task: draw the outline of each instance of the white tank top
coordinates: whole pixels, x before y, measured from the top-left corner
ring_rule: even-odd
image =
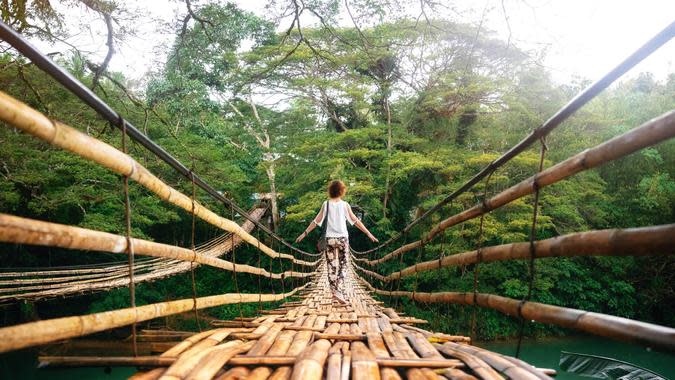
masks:
[[[348,237],[347,225],[346,224],[348,221],[352,226],[356,221],[351,219],[348,211],[349,205],[346,201],[341,200],[337,202],[325,201],[323,204],[320,212],[315,219],[318,226],[323,226],[325,211],[327,202],[331,202],[328,208],[328,214],[325,220],[328,223],[326,233],[326,237]]]

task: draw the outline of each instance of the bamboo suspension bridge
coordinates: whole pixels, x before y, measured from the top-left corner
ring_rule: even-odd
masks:
[[[345,263],[343,289],[347,303],[336,301],[329,286],[326,261],[321,254],[298,250],[260,222],[267,209],[263,204],[245,212],[129,123],[92,92],[7,26],[0,22],[0,37],[122,131],[121,150],[61,122],[53,120],[4,92],[0,92],[0,119],[3,127],[13,128],[110,170],[124,179],[127,233],[120,235],[0,213],[0,242],[64,248],[80,252],[106,252],[126,256],[126,260],[103,265],[55,268],[26,268],[0,272],[0,303],[44,299],[129,286],[131,302],[128,308],[84,315],[51,319],[0,328],[0,353],[43,345],[67,345],[86,335],[132,325],[132,356],[44,356],[39,359],[47,366],[136,366],[141,369],[134,379],[381,379],[548,379],[555,371],[535,367],[516,358],[491,352],[472,345],[472,338],[421,329],[426,321],[396,311],[375,297],[406,298],[423,303],[449,303],[490,308],[516,318],[551,324],[675,353],[675,329],[609,315],[530,301],[535,263],[542,258],[581,256],[675,255],[675,224],[581,232],[543,240],[536,239],[539,194],[555,183],[675,137],[675,109],[544,170],[545,137],[583,105],[675,35],[674,22],[602,78],[581,92],[555,115],[427,212],[407,225],[397,235],[367,252],[352,251]],[[475,250],[449,255],[384,274],[382,264],[420,250],[448,229],[479,217],[481,237],[485,214],[531,194],[534,204],[530,241],[487,247],[477,246]],[[231,293],[199,297],[193,287],[193,298],[136,306],[134,295],[135,284],[194,270],[196,265],[209,266],[233,273],[247,273],[284,284],[287,279],[296,287],[274,294]],[[474,292],[422,292],[401,290],[402,279],[414,276],[416,285],[420,273],[451,267],[509,260],[529,260],[529,296],[519,300],[480,292],[474,277]],[[133,181],[164,201],[191,214],[194,221],[198,219],[222,230],[222,235],[187,248],[131,237],[128,181]],[[395,243],[410,232],[413,226],[492,175],[497,169],[536,143],[541,145],[540,167],[532,176],[466,210],[446,218],[416,240],[393,248]],[[142,328],[137,332],[137,325],[163,317],[205,309],[228,304],[256,303],[284,301],[276,310],[260,310],[257,317],[210,321],[213,328],[197,333]],[[190,181],[193,194],[185,194],[160,179],[127,153],[127,138],[139,143]],[[259,266],[236,263],[234,247],[246,243],[271,259],[288,262],[293,269],[279,272]],[[194,195],[198,188],[247,219],[242,226],[202,205]],[[251,234],[255,228],[278,246],[277,250]],[[231,261],[220,257],[231,251]]]

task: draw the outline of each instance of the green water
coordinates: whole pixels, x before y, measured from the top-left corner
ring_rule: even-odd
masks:
[[[567,373],[560,371],[558,364],[561,351],[575,352],[607,357],[631,363],[658,373],[668,379],[675,380],[675,355],[649,350],[644,347],[596,337],[567,337],[561,338],[524,339],[520,358],[538,367],[545,368],[551,368],[557,370],[559,374],[554,378],[563,380],[572,379],[589,379],[589,378]],[[486,349],[508,355],[515,356],[516,341],[479,342],[477,345]]]
[[[608,357],[628,362],[654,371],[671,380],[675,380],[675,356],[669,354],[647,350],[643,347],[594,337],[569,337],[563,338],[526,339],[523,343],[521,356],[523,360],[542,368],[550,368],[558,370],[557,379],[565,380],[570,379],[589,379],[559,371],[558,365],[559,356],[561,351],[567,351],[590,354]],[[43,369],[37,369],[36,354],[32,351],[22,351],[0,355],[0,379],[15,380],[13,379],[39,380],[46,379],[55,380],[76,379],[80,380],[95,379],[112,380],[125,379],[136,371],[135,368],[128,367],[122,368],[111,368],[108,372],[103,368]],[[516,341],[478,342],[478,346],[497,352],[513,356],[515,352]]]
[[[100,367],[92,368],[75,368],[41,369],[37,369],[37,356],[34,351],[26,350],[25,351],[13,352],[0,355],[0,379],[5,380],[74,380],[72,379],[81,380],[97,379],[106,380],[117,380],[126,379],[137,371],[132,367],[118,367],[106,369]]]

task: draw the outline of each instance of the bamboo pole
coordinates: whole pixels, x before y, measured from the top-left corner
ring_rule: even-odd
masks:
[[[176,357],[153,356],[140,356],[136,357],[130,356],[105,357],[95,356],[39,356],[40,367],[66,367],[89,366],[95,367],[102,366],[143,366],[147,367],[158,366],[170,366],[178,362]],[[367,355],[368,366],[376,366],[395,368],[461,368],[465,366],[461,361],[454,359],[410,359],[372,358],[366,353],[370,351],[364,351],[359,354]],[[293,366],[299,359],[294,356],[283,355],[279,356],[252,356],[238,355],[228,359],[227,364],[234,366]],[[212,351],[208,351],[198,357],[198,362]],[[181,373],[193,371],[195,366],[191,366]],[[240,341],[230,341],[224,344],[238,343]],[[254,342],[247,342],[250,344],[244,348],[250,347]],[[224,345],[211,347],[211,349],[217,348]],[[325,355],[328,356],[328,350]]]
[[[249,376],[251,371],[245,367],[235,367],[228,370],[220,376],[213,379],[216,380],[236,380],[247,379]]]
[[[10,243],[48,246],[87,251],[108,252],[122,254],[127,254],[127,242],[124,236],[77,227],[19,217],[0,213],[0,241]],[[235,265],[231,262],[214,257],[204,255],[190,249],[133,238],[131,239],[135,254],[179,260],[189,262],[191,261],[229,271],[235,271]],[[283,277],[308,277],[308,273],[293,272],[289,271],[282,273],[270,273],[264,269],[242,264],[236,264],[236,271],[242,273],[249,273],[279,280]]]
[[[0,272],[0,278],[13,277],[49,276],[66,275],[102,273],[103,274],[126,268],[128,269],[128,265],[125,260],[125,264],[116,264],[119,262],[104,263],[85,265],[75,265],[66,267],[70,269],[59,269],[65,267],[54,267],[54,269],[42,268],[38,270],[32,270],[36,268],[25,268],[25,271],[16,271],[17,270],[22,270],[18,268],[11,268],[16,272]],[[159,258],[152,258],[154,259],[137,260],[138,264],[149,264],[158,263],[163,260]]]
[[[352,343],[351,348],[352,355],[351,366],[352,380],[380,380],[380,370],[374,354],[369,350],[365,344],[359,341]]]
[[[553,257],[598,256],[621,256],[666,255],[675,254],[675,224],[623,229],[611,229],[570,234],[535,242],[536,258]],[[481,248],[480,253],[476,250],[461,253],[434,260],[421,262],[385,276],[354,265],[361,271],[382,281],[387,282],[411,276],[416,273],[448,267],[461,266],[478,263],[480,254],[480,263],[518,259],[530,259],[530,242],[507,244]]]
[[[481,359],[475,356],[459,350],[449,345],[444,345],[442,346],[436,346],[437,349],[447,355],[459,359],[467,365],[480,379],[487,380],[502,380],[503,377],[484,361]]]
[[[128,340],[117,341],[90,339],[73,339],[75,340],[61,341],[41,347],[41,350],[46,353],[58,353],[61,355],[77,356],[81,354],[94,356],[99,355],[109,356],[114,355],[133,355],[133,351],[132,342]],[[137,349],[139,355],[150,355],[154,353],[160,353],[169,349],[180,342],[178,340],[173,342],[138,342]]]
[[[347,342],[337,342],[329,349],[328,353],[328,357],[326,365],[326,371],[325,380],[340,380],[341,376],[342,368],[342,349],[345,345],[349,346]]]
[[[477,380],[479,379],[472,375],[470,375],[461,370],[452,368],[453,369],[446,369],[441,372],[442,375],[449,380]]]
[[[181,342],[165,352],[159,356],[166,357],[176,357],[178,356],[198,342],[220,331],[226,331],[229,329],[216,329],[212,330],[208,330],[191,336]]]
[[[128,380],[158,380],[161,376],[166,370],[166,368],[157,368],[144,372],[139,372],[135,374],[128,378]]]
[[[478,293],[476,299],[479,306],[496,310],[513,317],[521,316],[525,319],[580,330],[592,334],[644,345],[670,351],[675,351],[675,329],[667,327],[599,313],[533,302],[527,302],[490,294]],[[388,291],[375,288],[361,278],[361,282],[377,294],[393,297],[406,297],[422,303],[448,303],[473,305],[474,293],[454,292],[444,292],[430,293],[399,291]]]
[[[270,348],[274,344],[277,337],[281,332],[284,326],[280,323],[274,323],[263,335],[248,352],[247,355],[252,356],[260,355],[264,355]]]
[[[486,201],[485,205],[479,204],[469,209],[447,218],[439,223],[420,240],[407,244],[376,260],[365,260],[370,266],[382,263],[413,250],[430,241],[440,233],[451,227],[503,206],[517,199],[533,193],[535,188],[542,188],[556,183],[583,171],[587,170],[628,155],[634,152],[675,137],[675,111],[670,111],[618,136],[613,138],[601,144],[577,154],[503,191]]]
[[[438,348],[446,352],[448,348],[452,352],[461,352],[483,361],[491,366],[491,367],[507,376],[511,379],[526,380],[551,380],[551,378],[536,368],[530,365],[524,366],[509,360],[509,357],[475,347],[466,345],[461,345],[453,343],[447,343]]]
[[[176,357],[146,356],[92,356],[38,356],[38,368],[57,367],[101,367],[124,366],[155,367],[167,367],[171,365],[176,361]]]
[[[328,355],[328,351],[332,344],[327,340],[318,340],[304,350],[298,357],[295,362],[291,376],[291,380],[302,380],[306,379],[313,380],[318,380],[322,378],[324,364]]]
[[[201,360],[200,360],[187,378],[189,380],[211,380],[221,368],[235,355],[242,352],[245,352],[253,346],[256,342],[250,341],[228,349],[221,349],[220,347],[227,345],[227,343],[222,345],[216,346],[216,350],[212,351]]]
[[[233,329],[226,329],[217,331],[213,334],[202,340],[196,343],[180,355],[181,358],[188,358],[194,356],[199,353],[210,348],[219,344],[223,341],[228,338],[234,337],[236,339],[242,339],[240,331],[239,333],[232,331],[228,331]],[[248,332],[244,332],[243,334],[248,334]]]
[[[124,268],[117,267],[113,270],[108,272],[95,272],[87,274],[79,274],[75,273],[64,275],[58,277],[38,276],[34,277],[24,276],[17,276],[9,280],[0,280],[0,291],[4,292],[8,289],[19,289],[24,290],[18,286],[26,284],[54,284],[62,286],[73,280],[100,279],[104,279],[116,275],[125,270],[128,274],[128,266]],[[156,268],[162,268],[177,262],[173,260],[160,260],[162,261],[151,263],[144,263],[134,266],[135,273],[138,272],[140,273],[154,270]]]
[[[39,356],[40,367],[66,367],[89,366],[93,367],[106,366],[170,366],[178,362],[178,358],[174,357],[150,356],[108,356],[104,357],[96,356]],[[376,358],[370,356],[367,349],[359,353],[368,356],[366,359],[359,358],[359,362],[368,361],[367,366],[373,368],[377,366],[393,368],[461,368],[465,366],[461,361],[454,359],[406,359]],[[292,366],[299,360],[294,356],[246,356],[240,355],[228,358],[227,364],[233,366]],[[212,348],[198,357],[192,357],[200,361],[220,345]],[[196,367],[195,363],[190,363],[190,367],[185,369],[182,373],[193,371]],[[230,341],[225,344],[239,343],[241,341]],[[244,348],[250,347],[254,342],[250,342]],[[354,368],[352,360],[352,370]],[[328,356],[328,350],[325,355]]]
[[[52,145],[62,148],[105,167],[118,174],[129,177],[164,200],[191,213],[193,212],[193,202],[191,198],[165,183],[131,157],[108,144],[57,121],[52,120],[41,113],[5,93],[0,90],[0,119],[5,122]],[[292,255],[278,253],[255,238],[233,221],[219,216],[199,203],[194,201],[194,214],[201,219],[217,227],[235,234],[270,257],[288,259],[299,265],[313,266],[317,263],[296,259]]]
[[[0,353],[53,342],[59,340],[81,336],[173,314],[177,314],[192,310],[195,306],[192,299],[184,299],[159,303],[80,316],[67,317],[27,323],[15,326],[1,328]],[[261,296],[257,294],[225,294],[213,296],[201,297],[196,299],[196,308],[201,309],[228,304],[258,302],[260,296],[263,302],[278,301],[293,295],[306,286],[304,285],[284,294],[265,294]]]
[[[179,356],[163,374],[160,378],[160,380],[179,380],[188,376],[201,360],[205,358],[212,352],[224,353],[228,353],[229,350],[242,345],[243,341],[239,340],[233,340],[216,347],[211,347],[196,354],[191,356]]]

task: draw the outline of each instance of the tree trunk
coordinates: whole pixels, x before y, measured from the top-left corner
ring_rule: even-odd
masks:
[[[278,228],[279,218],[278,210],[277,197],[275,177],[275,160],[270,160],[266,168],[266,172],[269,182],[270,193],[270,197],[272,216],[272,223],[273,231],[276,232]]]
[[[392,138],[391,115],[388,100],[388,98],[384,98],[384,104],[385,108],[387,117],[387,159],[391,159],[392,143]],[[390,175],[391,171],[390,167],[390,163],[388,161],[387,166],[387,170],[385,182],[385,191],[383,203],[383,218],[386,218],[387,212],[387,207],[389,199],[390,193]]]

